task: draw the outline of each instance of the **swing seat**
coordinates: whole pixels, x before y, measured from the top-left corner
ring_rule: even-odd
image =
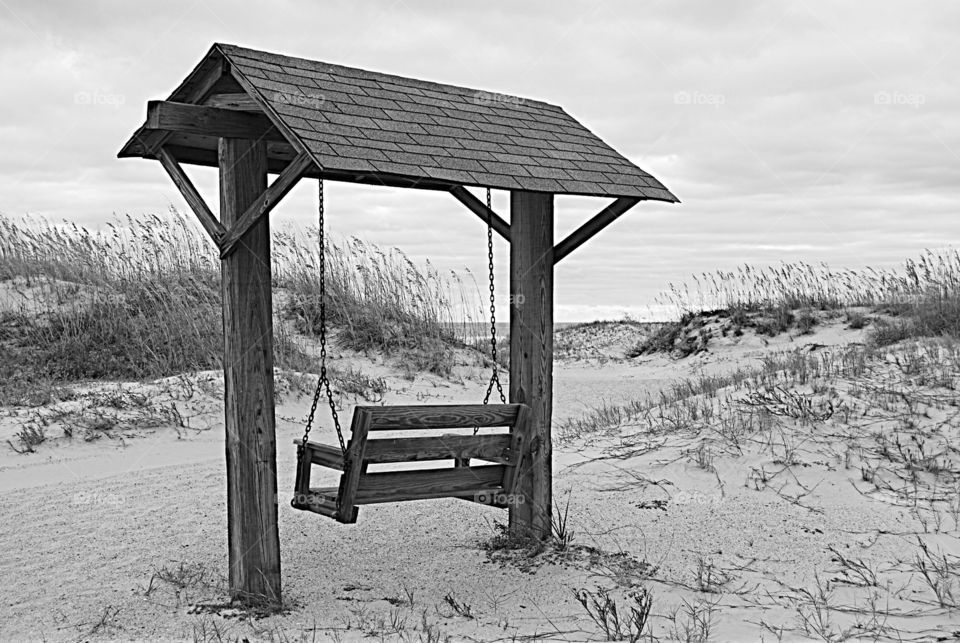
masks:
[[[452,497],[506,507],[512,499],[521,463],[521,441],[528,435],[530,409],[524,404],[385,406],[357,406],[353,415],[350,438],[344,455],[339,448],[312,442],[294,441],[300,447],[292,507],[331,517],[342,523],[356,523],[359,505]],[[310,472],[314,464],[343,472],[338,487],[316,488],[310,486]],[[454,466],[368,472],[368,465],[429,462],[440,464],[453,459]],[[428,434],[437,430],[505,427],[507,432],[476,434]],[[426,436],[369,438],[372,431],[401,433],[408,431],[428,432]],[[470,459],[481,460],[484,464],[470,466]]]

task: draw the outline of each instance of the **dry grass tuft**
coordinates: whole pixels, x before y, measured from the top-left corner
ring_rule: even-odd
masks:
[[[0,369],[0,405],[29,403],[28,392],[43,389],[51,382],[96,379],[124,380],[157,378],[190,371],[220,368],[223,347],[219,257],[198,226],[173,209],[166,215],[113,221],[101,232],[76,226],[0,217]],[[385,252],[355,239],[339,245],[328,244],[328,303],[338,335],[349,348],[398,354],[436,373],[449,374],[452,361],[451,341],[463,343],[466,325],[453,317],[454,292],[464,310],[474,310],[458,277],[443,279],[432,269],[421,270],[399,251]],[[275,246],[275,285],[282,314],[274,322],[276,366],[305,371],[316,366],[293,337],[288,319],[299,332],[315,333],[319,300],[316,244],[309,238],[281,234]]]

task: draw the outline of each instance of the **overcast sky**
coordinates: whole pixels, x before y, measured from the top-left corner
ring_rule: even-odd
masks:
[[[621,316],[625,310],[637,313],[666,285],[703,271],[790,261],[826,261],[835,266],[893,266],[924,249],[955,245],[960,235],[960,119],[960,3],[731,1],[433,2],[176,2],[0,0],[0,212],[15,216],[28,213],[95,226],[127,212],[135,217],[186,206],[157,162],[116,158],[116,153],[144,117],[147,100],[165,98],[216,41],[340,64],[537,99],[560,105],[634,163],[658,178],[682,200],[681,204],[642,203],[557,267],[557,318],[563,320]],[[328,220],[333,232],[399,247],[419,262],[428,258],[439,268],[484,270],[484,226],[447,194],[332,184],[328,186]],[[272,215],[278,226],[305,224],[315,218],[315,186],[305,181]],[[603,199],[557,198],[557,239],[607,204]],[[189,168],[211,205],[216,205],[216,175],[211,169]],[[495,193],[495,209],[506,214],[507,194]],[[506,247],[499,243],[500,275],[505,284]]]

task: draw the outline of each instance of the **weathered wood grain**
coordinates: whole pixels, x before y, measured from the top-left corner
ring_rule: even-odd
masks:
[[[502,492],[502,483],[505,467],[501,465],[485,465],[470,467],[428,470],[368,473],[362,477],[355,498],[356,504],[368,504],[448,497],[474,493],[484,490],[491,492]]]
[[[224,346],[228,538],[229,548],[229,589],[234,598],[249,601],[280,597],[281,585],[278,525],[272,331],[272,308],[269,222],[264,218],[248,233],[245,245],[222,263]],[[224,225],[231,226],[267,186],[266,142],[235,139],[221,139],[219,147],[221,212]]]
[[[249,111],[258,112],[262,111],[260,107],[249,95],[244,92],[236,93],[224,93],[214,94],[206,98],[204,104],[208,106],[243,111]]]
[[[433,437],[410,437],[387,439],[368,439],[364,459],[367,463],[386,463],[475,458],[505,464],[511,461],[509,450],[512,440],[509,433],[490,435],[449,435]]]
[[[476,404],[474,405],[421,405],[374,407],[357,407],[366,409],[370,413],[371,421],[370,430],[443,429],[510,426],[515,422],[518,407],[510,405]]]
[[[316,464],[329,468],[344,471],[344,460],[343,455],[339,448],[313,442],[308,442],[306,446],[306,453],[310,462]],[[294,444],[300,444],[302,440],[296,439]]]
[[[371,415],[366,407],[357,407],[354,412],[351,428],[351,436],[344,459],[347,468],[341,480],[337,521],[348,523],[356,520],[355,497],[362,477],[366,470],[364,459],[368,433],[371,425]]]
[[[254,201],[243,214],[229,229],[220,243],[221,260],[227,258],[243,240],[248,231],[271,212],[304,175],[306,171],[314,165],[308,154],[300,153],[284,170],[270,186],[260,195]]]
[[[511,191],[511,220],[512,234],[510,276],[510,402],[527,404],[530,408],[529,432],[522,438],[522,463],[517,473],[514,492],[523,495],[525,501],[510,505],[510,529],[545,539],[550,535],[552,504],[552,455],[551,434],[552,400],[554,262],[553,252],[554,218],[552,194],[537,192]]]
[[[199,105],[187,104],[165,101],[148,101],[145,129],[239,139],[264,140],[274,142],[286,142],[287,140],[275,127],[266,115]]]

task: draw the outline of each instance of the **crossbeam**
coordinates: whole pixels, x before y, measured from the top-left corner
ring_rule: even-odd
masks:
[[[220,246],[223,238],[227,233],[225,228],[217,219],[207,205],[202,197],[175,158],[166,148],[160,147],[157,153],[157,157],[199,221],[216,245]]]
[[[508,242],[511,242],[510,224],[508,223],[462,186],[456,186],[450,189],[450,193],[458,200],[485,222],[489,222],[493,229],[503,238]]]
[[[301,152],[283,171],[267,189],[247,208],[243,214],[225,235],[220,244],[221,259],[225,259],[231,255],[248,231],[254,226],[273,209],[313,165],[313,161],[308,154]]]
[[[279,132],[265,115],[230,109],[165,101],[148,101],[145,129],[166,131],[223,138],[262,140],[273,142],[286,142],[286,138]]]
[[[261,108],[257,102],[243,91],[238,93],[224,93],[211,95],[205,100],[204,104],[209,107],[221,108],[235,110],[243,111],[262,112]]]
[[[579,247],[639,202],[641,199],[634,197],[620,197],[614,201],[589,220],[567,236],[554,247],[553,259],[554,265]]]
[[[190,88],[180,97],[184,102],[198,103],[208,94],[223,77],[227,69],[225,61],[218,61],[211,65],[207,64],[202,66],[191,75],[186,82]],[[134,136],[152,156],[156,151],[163,147],[173,133],[168,130],[152,131],[141,128]]]

